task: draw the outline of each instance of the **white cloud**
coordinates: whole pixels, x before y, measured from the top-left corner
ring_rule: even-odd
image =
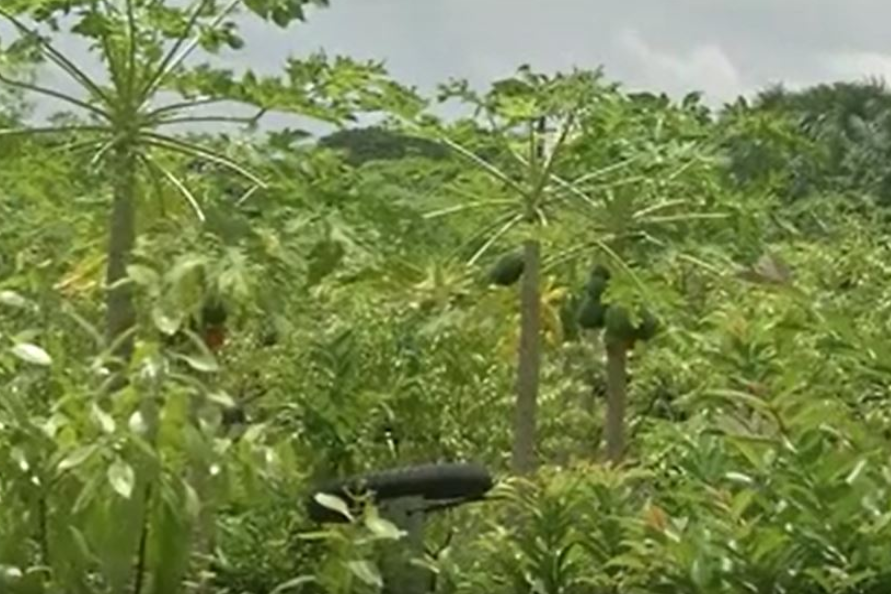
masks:
[[[713,97],[728,100],[732,99],[746,91],[739,71],[721,47],[715,44],[700,44],[685,52],[670,52],[653,47],[634,29],[624,29],[617,37],[617,45],[630,61],[629,65],[635,74],[628,80],[655,90],[660,90],[672,94],[683,94],[693,90],[699,90]]]

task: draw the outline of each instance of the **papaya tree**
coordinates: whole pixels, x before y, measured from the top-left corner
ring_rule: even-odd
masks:
[[[429,213],[428,218],[465,216],[474,221],[485,220],[471,233],[467,263],[473,267],[498,245],[508,240],[519,242],[522,247],[502,256],[490,271],[489,280],[495,285],[510,286],[519,283],[520,323],[512,454],[512,469],[521,475],[535,470],[536,422],[542,355],[541,330],[541,273],[596,251],[604,253],[619,266],[629,268],[609,243],[612,238],[630,236],[655,223],[682,220],[675,210],[685,201],[669,201],[660,195],[638,211],[616,213],[620,203],[614,199],[615,188],[628,188],[661,179],[663,190],[697,158],[696,141],[690,139],[669,148],[654,142],[636,104],[602,79],[601,72],[575,71],[568,74],[544,75],[523,66],[514,77],[495,82],[485,94],[477,93],[464,81],[454,81],[442,87],[441,101],[457,99],[475,110],[473,116],[447,126],[430,118],[412,121],[409,127],[420,135],[438,139],[491,183],[485,190],[461,177],[450,186],[463,201]],[[544,245],[555,248],[554,253],[543,254]]]
[[[486,95],[478,95],[464,81],[457,81],[443,89],[442,99],[457,97],[471,104],[486,120],[478,130],[491,155],[477,153],[446,135],[439,136],[444,143],[507,189],[503,198],[482,198],[458,207],[459,212],[493,207],[495,213],[480,234],[482,243],[469,258],[468,263],[473,266],[500,240],[515,230],[521,230],[522,251],[504,256],[490,273],[493,283],[510,286],[520,280],[519,296],[521,313],[511,465],[514,472],[525,475],[535,469],[535,434],[541,363],[541,283],[542,245],[539,228],[548,224],[548,212],[554,205],[549,181],[580,111],[592,108],[602,90],[598,84],[597,76],[583,72],[551,78],[523,67],[516,77],[496,82]],[[448,208],[443,213],[453,213],[456,209]],[[548,131],[557,131],[553,139]]]
[[[194,65],[189,61],[202,51],[205,55],[243,48],[245,42],[238,33],[237,19],[247,13],[284,27],[303,17],[307,4],[324,4],[315,0],[231,0],[225,4],[211,0],[194,0],[185,9],[173,3],[143,0],[48,2],[37,0],[17,0],[0,7],[0,14],[20,36],[8,48],[21,53],[24,47],[41,60],[59,68],[75,85],[79,93],[67,92],[0,71],[0,85],[63,103],[76,114],[62,125],[25,126],[4,130],[6,136],[47,135],[73,144],[77,149],[91,155],[90,165],[105,168],[111,191],[106,260],[106,342],[118,364],[125,365],[132,353],[135,318],[132,287],[127,281],[127,269],[137,232],[138,206],[148,181],[176,189],[201,222],[205,217],[199,200],[175,171],[164,164],[164,153],[210,162],[249,181],[252,192],[265,184],[248,166],[212,149],[168,133],[171,127],[202,123],[252,125],[268,110],[277,110],[337,123],[347,116],[361,93],[354,92],[383,72],[378,65],[357,63],[341,58],[331,62],[320,54],[305,60],[289,58],[282,78],[260,76],[249,70],[240,74],[205,63]],[[64,33],[87,42],[91,60],[78,63],[56,47],[53,37]],[[232,102],[252,109],[249,117],[205,112],[208,105]],[[87,74],[93,61],[101,63],[101,78]]]
[[[215,457],[211,436],[202,433],[195,383],[207,394],[210,382],[171,373],[156,343],[137,351],[136,286],[155,297],[188,281],[196,266],[187,258],[163,274],[133,260],[141,230],[153,222],[145,205],[154,197],[175,192],[201,225],[208,219],[204,205],[181,171],[186,164],[210,163],[220,172],[239,177],[247,190],[231,202],[242,203],[268,185],[243,158],[234,158],[219,149],[172,132],[176,127],[202,123],[253,126],[266,111],[276,110],[339,124],[361,105],[373,106],[381,90],[372,87],[384,78],[381,66],[315,55],[307,59],[288,59],[282,77],[261,76],[249,70],[239,74],[206,63],[194,64],[196,58],[243,47],[236,22],[252,14],[282,27],[303,16],[305,0],[196,0],[184,8],[180,3],[144,0],[46,2],[41,0],[17,0],[0,5],[0,15],[18,36],[3,45],[0,86],[71,108],[41,125],[15,120],[0,132],[5,144],[40,141],[78,159],[85,176],[97,182],[92,199],[107,198],[104,261],[104,333],[97,333],[88,320],[81,320],[105,354],[93,370],[109,369],[102,393],[116,392],[120,398],[94,399],[88,388],[95,373],[52,386],[64,394],[66,431],[57,441],[29,437],[30,473],[54,477],[37,485],[40,497],[22,499],[26,519],[35,507],[41,509],[40,528],[50,544],[37,555],[16,560],[49,569],[32,578],[47,584],[63,583],[70,592],[179,592],[187,574],[204,575],[207,561],[189,567],[195,551],[209,552],[210,544],[201,532],[213,519],[216,487],[209,470]],[[75,92],[47,86],[18,67],[22,55],[59,68],[76,86]],[[16,393],[30,416],[18,420],[26,427],[57,412],[45,397],[39,409],[26,396],[44,392],[33,388]],[[87,44],[88,52],[80,63],[57,47],[59,36],[74,36]],[[205,111],[212,105],[234,102],[251,111],[247,117]],[[214,360],[193,361],[189,371],[208,374],[219,368]],[[163,334],[176,335],[180,323],[152,320]],[[131,361],[138,362],[139,372],[126,390],[113,390],[126,384]],[[58,375],[83,373],[72,358]]]

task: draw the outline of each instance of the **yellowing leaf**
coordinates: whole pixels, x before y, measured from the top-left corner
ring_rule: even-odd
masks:
[[[63,295],[72,296],[87,292],[99,286],[101,276],[101,272],[105,259],[104,254],[98,254],[86,258],[82,260],[65,276],[60,281],[54,285],[54,289],[60,291]]]

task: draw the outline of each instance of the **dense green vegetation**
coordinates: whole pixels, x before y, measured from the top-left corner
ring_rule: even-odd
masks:
[[[792,92],[776,88],[712,111],[694,93],[680,101],[626,90],[596,72],[538,73],[526,67],[480,91],[450,80],[434,101],[392,81],[380,65],[318,55],[287,61],[278,78],[226,71],[224,53],[242,48],[235,17],[268,19],[270,28],[303,18],[303,0],[201,1],[187,9],[161,1],[14,0],[0,9],[13,34],[0,47],[0,593],[158,593],[374,592],[380,590],[379,555],[397,535],[372,512],[350,524],[321,528],[309,520],[302,503],[317,480],[408,464],[453,460],[481,461],[500,479],[489,501],[436,515],[427,538],[436,593],[680,593],[882,594],[891,591],[891,248],[887,240],[891,174],[891,95],[880,84],[843,83]],[[294,129],[260,134],[256,122],[273,110],[309,117],[341,128],[317,141]],[[97,80],[51,45],[59,29],[87,40],[107,75]],[[40,64],[66,72],[82,92],[71,96],[35,81]],[[71,109],[41,124],[28,117],[31,102],[51,97]],[[462,101],[475,115],[452,121],[430,115],[436,100]],[[220,121],[227,133],[170,132],[168,127]],[[219,115],[215,102],[247,105],[250,117]],[[382,121],[369,129],[348,124],[369,113]]]

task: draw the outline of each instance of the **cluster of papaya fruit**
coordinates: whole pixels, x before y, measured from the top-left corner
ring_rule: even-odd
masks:
[[[630,315],[626,307],[602,302],[602,298],[608,286],[611,275],[608,269],[601,265],[597,265],[590,273],[578,311],[577,318],[580,327],[591,330],[604,329],[608,340],[614,342],[622,342],[630,345],[639,340],[644,342],[651,339],[658,333],[659,325],[657,318],[649,311],[643,308],[639,313],[640,322],[636,325],[632,323]]]

